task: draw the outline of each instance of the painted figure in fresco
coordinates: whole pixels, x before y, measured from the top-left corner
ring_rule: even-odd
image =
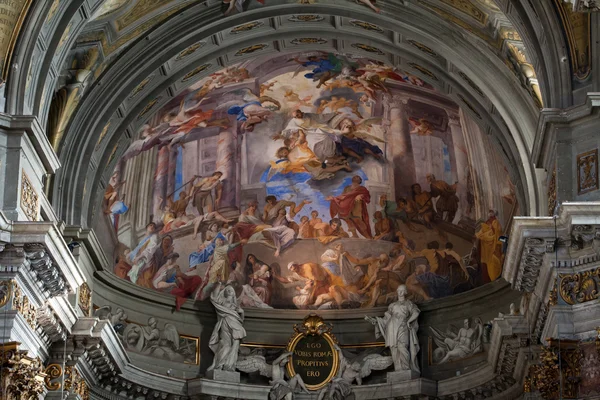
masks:
[[[219,106],[216,110],[226,109],[229,115],[235,115],[238,121],[242,122],[240,129],[247,132],[252,132],[257,124],[267,121],[273,112],[280,109],[281,105],[278,101],[268,96],[263,96],[259,97],[255,95],[247,88],[237,90],[231,93],[243,96],[241,101],[237,100],[227,102]]]
[[[176,206],[179,206],[181,209],[181,203],[173,202],[171,198],[167,198],[163,208],[162,209],[162,217],[163,227],[160,233],[163,234],[179,228],[188,224],[193,221],[193,217],[186,215],[184,211],[180,216],[177,216],[176,211]],[[164,200],[160,197],[158,197],[159,202],[162,204]]]
[[[266,224],[262,219],[258,217],[258,203],[254,201],[248,203],[246,208],[240,215],[237,222],[233,228],[234,234],[240,239],[250,239],[255,234],[260,232],[266,228],[271,227],[271,225]]]
[[[245,269],[250,285],[260,299],[267,304],[271,304],[272,286],[273,273],[269,265],[258,259],[253,254],[249,254],[246,259],[246,265]]]
[[[200,244],[197,251],[190,254],[189,259],[189,267],[194,268],[199,265],[210,261],[215,249],[216,245],[216,239],[219,238],[224,241],[227,239],[219,232],[212,240],[207,240]]]
[[[136,247],[129,253],[128,260],[132,267],[132,269],[127,273],[132,283],[137,283],[139,273],[142,272],[142,268],[148,263],[149,263],[155,251],[159,245],[158,235],[156,231],[156,224],[152,222],[146,226],[146,236],[144,236]]]
[[[405,298],[408,293],[406,285],[400,285],[397,290],[398,301],[390,304],[383,318],[379,317],[374,318],[370,317],[365,317],[365,319],[374,325],[376,337],[383,336],[386,345],[391,351],[395,371],[404,371],[409,370],[416,373],[420,373],[417,360],[417,355],[420,349],[417,335],[418,327],[417,321],[420,311],[414,303]]]
[[[308,216],[302,216],[300,220],[299,228],[298,233],[298,238],[301,239],[306,239],[314,237],[314,233]]]
[[[437,180],[434,174],[427,174],[427,180],[430,185],[431,195],[433,198],[437,198],[436,207],[438,217],[448,222],[452,223],[457,212],[459,199],[456,195],[458,181],[451,185],[442,180]]]
[[[172,253],[167,258],[167,263],[161,266],[153,278],[153,287],[158,290],[168,292],[175,296],[176,296],[176,310],[179,311],[181,306],[183,305],[189,296],[193,294],[202,283],[202,279],[196,275],[191,275],[189,276],[181,272],[180,267],[176,263],[179,257],[179,253]]]
[[[346,231],[343,228],[341,220],[338,218],[333,218],[327,223],[316,223],[314,226],[314,231],[319,241],[324,244],[327,244],[335,240],[342,238],[346,238],[350,237]]]
[[[315,263],[306,263],[302,264],[294,262],[290,262],[288,265],[288,269],[291,274],[287,277],[283,277],[278,275],[274,275],[275,279],[282,283],[297,283],[297,282],[305,284],[307,280],[312,280],[314,283],[308,299],[307,300],[307,304],[313,304],[319,295],[327,293],[331,284],[331,275],[321,266]]]
[[[372,120],[367,120],[363,121],[357,126],[351,118],[343,118],[339,124],[339,130],[341,134],[337,143],[338,150],[342,155],[354,158],[357,163],[361,163],[367,154],[378,160],[383,160],[383,152],[378,146],[370,144],[366,139],[368,138],[377,141],[382,142],[384,141],[366,132],[370,127]]]
[[[140,286],[154,289],[153,280],[157,270],[167,262],[170,255],[174,253],[173,239],[171,235],[166,235],[160,240],[160,244],[154,252],[150,261],[139,273],[138,279],[136,283]]]
[[[376,240],[383,240],[390,241],[394,240],[395,236],[395,232],[392,221],[380,211],[376,211],[374,215],[375,223],[375,235],[373,238]]]
[[[225,282],[229,279],[230,263],[229,252],[239,246],[247,243],[247,240],[241,240],[240,242],[232,244],[228,244],[222,236],[217,236],[214,241],[214,249],[209,269],[207,270],[208,280],[207,278],[208,283],[213,283],[221,281]]]
[[[357,5],[358,4],[362,4],[367,6],[377,13],[379,13],[381,12],[380,8],[379,8],[375,6],[376,0],[356,0]]]
[[[331,96],[329,100],[322,99],[319,104],[317,110],[317,114],[322,114],[326,111],[333,113],[337,113],[344,112],[347,114],[355,114],[357,117],[362,118],[362,116],[360,112],[358,103],[353,100],[349,100],[344,97]]]
[[[355,65],[337,56],[332,53],[323,53],[320,55],[316,55],[308,56],[306,61],[301,61],[297,56],[290,61],[294,61],[302,67],[309,67],[313,68],[311,72],[304,75],[306,78],[318,83],[316,87],[319,88],[324,85],[329,81],[340,75],[345,64]]]
[[[332,218],[338,216],[346,222],[353,237],[358,237],[358,232],[364,237],[370,239],[372,238],[370,223],[366,204],[370,203],[370,192],[362,185],[362,178],[357,175],[352,178],[352,184],[344,188],[342,194],[338,196],[330,196],[325,199],[330,202],[330,212]]]
[[[393,224],[393,228],[397,231],[400,227],[400,222],[406,225],[407,228],[415,232],[422,232],[410,221],[414,220],[418,220],[418,212],[416,204],[413,200],[409,201],[405,198],[399,197],[396,202],[388,200],[386,193],[380,197],[379,205],[382,209],[381,211],[384,217],[390,218]]]
[[[433,126],[430,122],[423,118],[418,119],[410,117],[409,116],[408,121],[412,128],[410,132],[411,134],[415,134],[421,136],[429,136],[433,134]]]
[[[278,200],[274,195],[268,195],[265,200],[266,203],[263,209],[263,219],[264,223],[271,225],[273,224],[279,215],[279,211],[283,209],[284,211],[289,207],[289,214],[291,218],[294,218],[302,209],[306,204],[310,204],[312,202],[309,200],[304,200],[297,205],[293,202],[285,200]]]
[[[216,370],[235,371],[240,342],[246,335],[246,332],[243,326],[244,312],[242,308],[237,305],[235,290],[232,286],[224,286],[220,281],[215,287],[210,296],[211,302],[215,308],[217,313],[217,321],[209,341],[209,346],[214,354],[214,360],[208,371]]]
[[[225,228],[226,224],[228,227],[228,223],[232,222],[232,220],[226,218],[221,214],[217,211],[213,211],[204,214],[197,217],[193,219],[194,227],[194,231],[192,239],[196,239],[200,226],[204,223],[208,223],[212,221],[219,221],[224,223],[223,229],[227,230],[230,228]],[[215,223],[211,224],[207,233],[211,231],[210,227],[217,225]],[[223,232],[223,235],[226,237],[229,232]]]
[[[251,0],[222,0],[222,4],[221,9],[226,16],[232,13],[234,9],[241,13],[242,12],[247,10]],[[257,0],[259,3],[265,5],[264,0]]]
[[[220,171],[215,171],[211,176],[207,177],[195,176],[195,178],[199,180],[193,184],[193,190],[191,196],[199,215],[203,215],[215,211],[219,206],[222,194],[222,184],[221,179],[224,174]],[[213,191],[214,189],[216,198],[213,200]]]
[[[431,229],[433,228],[432,224],[434,220],[434,209],[432,196],[430,192],[423,191],[420,184],[414,184],[411,186],[412,194],[412,199],[415,205],[417,218],[428,228]]]
[[[484,283],[495,280],[501,275],[502,269],[502,254],[501,247],[502,245],[499,239],[502,234],[502,228],[494,210],[489,210],[488,217],[485,223],[482,223],[480,228],[475,235],[480,242],[480,257],[481,263],[486,265],[487,269],[487,280],[484,276]]]
[[[296,237],[296,231],[291,227],[294,225],[298,226],[294,222],[289,220],[287,216],[287,212],[285,208],[278,208],[278,213],[276,219],[272,222],[272,226],[262,230],[262,235],[267,239],[273,242],[276,250],[273,257],[279,257],[280,253],[292,244]]]
[[[127,182],[125,181],[119,181],[119,173],[115,172],[111,177],[105,191],[104,195],[103,210],[104,214],[123,214],[127,212],[128,208],[123,202],[119,200],[119,196],[118,192],[121,187]]]
[[[170,126],[170,121],[175,118],[176,114],[167,113],[162,119],[162,123],[155,127],[145,124],[140,129],[140,139],[134,140],[123,154],[121,158],[122,161],[126,161],[146,151],[147,151],[160,144],[162,137],[169,134],[174,130]]]
[[[388,254],[383,253],[378,257],[371,257],[360,259],[352,256],[346,252],[345,255],[349,261],[357,265],[367,265],[367,272],[363,277],[358,293],[364,296],[363,300],[368,308],[376,305],[387,304],[388,294],[393,294],[401,282],[396,274],[389,274],[387,268],[390,264],[390,259]]]
[[[129,262],[128,256],[130,252],[129,248],[121,244],[120,244],[118,253],[117,262],[114,267],[113,271],[118,277],[126,280],[130,280],[127,273],[131,270],[132,266]]]

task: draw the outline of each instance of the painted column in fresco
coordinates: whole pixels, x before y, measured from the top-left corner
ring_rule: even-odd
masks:
[[[467,150],[463,135],[462,128],[460,122],[460,117],[457,112],[446,110],[449,120],[449,126],[452,136],[452,140],[454,147],[454,155],[456,163],[457,177],[458,184],[457,191],[457,195],[459,198],[459,211],[456,215],[460,215],[461,219],[464,218],[467,208],[467,177],[469,165]]]
[[[408,121],[407,108],[408,99],[404,96],[394,95],[392,96],[385,96],[384,100],[389,111],[388,115],[390,126],[389,125],[388,144],[391,148],[393,170],[395,197],[401,197],[408,196],[411,192],[410,187],[416,180],[413,152]]]
[[[157,164],[154,177],[153,202],[153,221],[158,223],[162,216],[162,210],[163,202],[167,194],[167,187],[169,171],[170,151],[166,145],[159,150],[157,160]]]
[[[222,211],[230,211],[237,208],[237,198],[236,194],[237,190],[237,178],[236,173],[237,167],[236,163],[237,157],[237,134],[232,131],[234,128],[220,132],[218,137],[216,171],[222,172],[223,189],[221,201],[217,208]]]

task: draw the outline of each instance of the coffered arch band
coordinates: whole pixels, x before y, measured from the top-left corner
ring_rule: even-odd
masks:
[[[513,166],[519,171],[515,174],[524,188],[526,209],[529,214],[536,214],[542,207],[537,195],[534,168],[529,156],[534,140],[537,110],[511,74],[490,51],[482,46],[478,49],[450,24],[431,15],[423,15],[423,11],[395,6],[404,12],[397,21],[353,5],[342,8],[337,4],[303,6],[289,4],[268,6],[224,19],[215,7],[209,8],[199,5],[190,7],[173,16],[165,23],[130,45],[86,94],[80,103],[65,136],[65,144],[59,152],[64,166],[55,180],[53,203],[67,223],[86,226],[93,209],[90,205],[95,201],[99,192],[98,184],[108,171],[91,167],[89,160],[104,122],[119,108],[118,99],[123,99],[143,79],[188,46],[211,35],[260,18],[301,13],[313,13],[355,18],[413,36],[430,47],[470,77],[490,98],[491,104],[468,94],[474,92],[463,82],[459,82],[418,54],[411,54],[416,62],[427,67],[450,82],[453,93],[464,93],[490,122],[495,121],[492,131],[502,133],[498,137]],[[129,110],[122,121],[131,120],[155,94],[159,93],[186,73],[181,70],[167,77],[161,86],[155,88]],[[390,46],[365,33],[360,39],[387,50]],[[268,37],[256,36],[243,43],[266,41]],[[106,151],[96,165],[104,165],[108,158]],[[194,64],[186,67],[187,72],[203,61],[197,59]],[[122,123],[115,132],[123,132],[128,123]],[[325,35],[329,33],[312,31],[316,35]],[[408,54],[405,50],[399,55],[402,59]],[[41,98],[44,94],[38,90],[37,97]],[[215,59],[217,53],[206,57]],[[36,99],[35,104],[43,103]]]

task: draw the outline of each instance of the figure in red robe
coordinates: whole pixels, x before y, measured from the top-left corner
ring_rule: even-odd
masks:
[[[370,193],[366,187],[362,186],[362,179],[360,176],[356,175],[352,178],[352,184],[345,187],[341,195],[335,197],[330,196],[325,199],[330,201],[330,212],[332,219],[337,216],[346,222],[353,237],[358,237],[357,231],[365,238],[371,239],[372,235],[367,208],[367,204],[370,203]]]

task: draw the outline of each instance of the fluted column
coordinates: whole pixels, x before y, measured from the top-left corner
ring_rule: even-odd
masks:
[[[409,195],[411,186],[416,180],[414,160],[407,113],[406,109],[408,101],[406,97],[395,95],[386,95],[384,98],[387,117],[389,121],[389,126],[387,133],[388,151],[386,155],[391,163],[391,167],[393,174],[393,179],[389,183],[393,183],[395,197],[405,196]]]

